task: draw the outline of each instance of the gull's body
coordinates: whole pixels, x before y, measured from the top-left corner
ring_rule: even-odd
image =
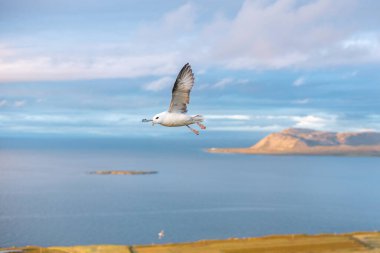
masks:
[[[153,122],[153,123],[158,124],[160,124],[167,127],[174,127],[185,126],[193,124],[198,122],[202,122],[203,120],[202,116],[198,115],[192,116],[185,114],[179,113],[175,113],[177,112],[171,113],[167,111],[155,115]],[[155,118],[158,117],[156,121]]]
[[[194,84],[194,76],[191,69],[190,65],[187,63],[181,70],[178,75],[173,87],[172,92],[172,99],[168,110],[155,115],[151,120],[144,119],[143,122],[152,121],[153,125],[158,124],[168,127],[175,127],[186,126],[193,132],[198,135],[200,132],[192,128],[189,125],[196,123],[201,129],[205,129],[206,127],[200,123],[203,122],[203,117],[200,115],[191,116],[186,114],[187,110],[187,104],[189,104],[190,98],[190,93],[192,88]]]

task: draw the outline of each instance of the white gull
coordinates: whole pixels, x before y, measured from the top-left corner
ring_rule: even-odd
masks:
[[[176,127],[185,126],[189,128],[195,134],[199,135],[199,131],[196,130],[189,126],[192,124],[197,124],[202,130],[207,128],[200,122],[203,122],[203,115],[187,115],[187,104],[189,104],[190,98],[190,93],[192,88],[194,84],[194,75],[192,71],[191,67],[188,62],[184,66],[179,73],[173,87],[172,92],[172,99],[168,110],[155,115],[150,119],[143,119],[142,122],[152,122],[152,125],[157,124],[168,127]]]

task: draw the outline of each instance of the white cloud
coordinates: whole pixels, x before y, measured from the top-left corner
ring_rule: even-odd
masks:
[[[0,108],[8,106],[12,106],[18,108],[23,107],[25,106],[27,102],[24,100],[16,100],[12,102],[5,99],[1,99],[3,100],[0,100]]]
[[[196,9],[194,5],[190,3],[187,3],[179,7],[163,14],[161,18],[150,23],[144,23],[138,27],[136,37],[132,38],[133,43],[139,43],[138,48],[143,48],[147,46],[160,49],[173,49],[173,46],[177,44],[186,45],[191,42],[191,33],[195,27],[196,13]]]
[[[212,127],[208,128],[208,130],[213,131],[224,131],[243,132],[270,132],[279,131],[283,129],[284,129],[284,127],[279,125],[255,126],[257,125],[250,125],[246,126],[220,126]]]
[[[293,102],[294,104],[298,104],[302,105],[307,104],[310,102],[310,99],[306,98],[304,99],[294,100]]]
[[[168,88],[173,86],[174,82],[173,78],[169,77],[163,77],[159,79],[151,82],[145,85],[144,88],[145,89],[151,91],[157,91]]]
[[[204,70],[213,67],[235,69],[273,69],[294,67],[299,68],[327,67],[333,65],[356,65],[364,63],[380,63],[380,45],[379,32],[375,24],[380,23],[380,17],[376,11],[378,6],[377,1],[347,0],[326,0],[304,1],[289,0],[259,1],[246,0],[236,13],[229,13],[228,17],[219,12],[209,14],[208,18],[201,17],[197,9],[203,7],[188,3],[161,15],[161,17],[151,22],[138,23],[135,27],[131,26],[130,37],[102,44],[98,42],[76,45],[73,52],[73,45],[53,44],[47,49],[37,46],[14,45],[4,42],[0,43],[0,82],[39,80],[64,80],[153,76],[164,76],[174,74],[187,60]],[[216,83],[215,87],[221,88],[233,83],[230,77]],[[233,80],[237,83],[246,83],[248,80]],[[358,22],[348,22],[354,19]],[[38,41],[38,36],[34,40]]]
[[[205,119],[210,120],[240,120],[244,121],[249,120],[252,118],[248,115],[204,115]]]
[[[195,24],[194,24],[196,17],[196,8],[189,2],[187,3],[172,11],[171,11],[164,15],[162,22],[162,26],[167,30],[169,30],[169,32],[176,31],[174,32],[183,31],[189,31],[193,29]]]
[[[257,115],[253,116],[247,115],[205,115],[205,118],[210,124],[208,129],[216,131],[265,131],[269,132],[278,131],[291,127],[302,128],[307,128],[319,130],[331,130],[344,129],[342,121],[339,121],[337,115],[319,113],[321,114],[297,115]]]
[[[372,128],[358,128],[351,131],[360,132],[375,132],[379,130]]]
[[[202,70],[198,70],[196,74],[195,72],[195,75],[203,75],[207,72],[206,69],[200,69]]]
[[[8,104],[7,100],[3,99],[1,100],[0,101],[0,108],[3,107],[4,107]]]
[[[13,119],[15,119],[21,121],[25,121],[29,123],[71,123],[78,122],[78,118],[74,116],[62,115],[57,115],[41,114],[37,114],[35,115],[18,115],[18,117]]]
[[[306,116],[293,116],[292,119],[297,122],[292,126],[299,128],[322,129],[331,129],[335,127],[337,119],[337,116],[333,115],[318,116],[314,115],[308,115]]]
[[[249,83],[249,79],[239,79],[235,82],[238,84],[245,84]]]
[[[26,105],[26,101],[24,100],[19,100],[15,101],[13,105],[18,108],[22,107]]]
[[[354,35],[354,36],[343,41],[342,42],[342,47],[345,49],[369,49],[376,50],[379,48],[380,44],[378,35],[374,34],[370,34],[366,33],[368,34],[360,34]]]
[[[164,54],[136,55],[97,57],[89,57],[85,56],[75,57],[62,57],[58,63],[53,56],[39,56],[22,59],[22,57],[9,61],[0,60],[0,81],[4,82],[42,80],[65,80],[105,78],[126,77],[135,77],[160,75],[173,73],[179,67],[174,64],[175,53],[166,53]]]
[[[371,119],[380,120],[380,114],[371,114],[367,116],[367,117]]]
[[[192,4],[188,3],[164,14],[161,18],[151,23],[139,23],[134,29],[134,36],[125,41],[106,43],[91,43],[84,45],[76,45],[74,53],[71,45],[65,47],[58,43],[58,48],[54,48],[54,43],[50,50],[34,46],[22,47],[8,43],[0,44],[0,82],[28,81],[41,80],[68,80],[110,78],[132,78],[146,76],[159,76],[173,74],[193,53],[189,50],[184,57],[185,48],[191,44],[190,33],[193,29],[196,15],[195,8]],[[69,55],[64,51],[70,51]]]
[[[304,77],[300,77],[298,78],[293,82],[293,86],[301,86],[305,84],[305,78]]]
[[[359,57],[363,61],[374,61],[373,48],[378,48],[378,35],[371,38],[349,39],[361,32],[370,29],[367,24],[379,19],[370,3],[357,0],[343,0],[331,1],[327,0],[305,1],[256,1],[246,0],[236,15],[231,18],[218,18],[207,26],[204,33],[205,41],[212,43],[209,47],[210,58],[218,60],[228,67],[233,69],[242,68],[250,69],[257,68],[311,67],[316,66],[343,65],[352,65]],[[351,25],[347,21],[353,19],[361,21]],[[377,62],[380,61],[377,53]]]
[[[341,78],[343,79],[347,79],[355,77],[358,75],[358,71],[354,70],[355,71],[351,71],[343,74]]]
[[[224,78],[220,80],[210,87],[215,88],[219,88],[221,89],[226,87],[227,86],[235,84],[246,84],[250,81],[247,79],[240,79],[228,78]]]
[[[230,84],[234,81],[233,80],[232,78],[225,78],[217,82],[212,86],[215,88],[223,88],[229,84]]]
[[[119,113],[105,114],[97,113],[99,114],[85,114],[87,115],[79,114],[31,114],[33,115],[25,114],[21,114],[3,115],[2,121],[11,123],[15,125],[43,126],[49,128],[46,124],[56,124],[64,126],[67,125],[80,127],[83,126],[110,125],[124,125],[140,123],[141,121],[140,115],[131,115]]]

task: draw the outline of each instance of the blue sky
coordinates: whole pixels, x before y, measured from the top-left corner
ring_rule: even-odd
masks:
[[[52,135],[67,136],[146,136],[189,135],[188,129],[170,129],[142,124],[140,120],[167,109],[171,95],[171,87],[180,68],[187,62],[191,62],[196,78],[188,113],[205,115],[208,132],[219,135],[250,134],[275,131],[290,127],[301,127],[337,131],[380,130],[380,38],[379,17],[380,2],[367,0],[305,0],[187,1],[120,1],[95,1],[0,0],[0,136]]]

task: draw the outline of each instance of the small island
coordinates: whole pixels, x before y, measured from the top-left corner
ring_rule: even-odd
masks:
[[[343,133],[319,131],[308,129],[290,128],[280,132],[270,134],[251,147],[243,148],[211,148],[206,151],[213,153],[235,153],[252,154],[275,155],[330,155],[353,156],[380,156],[380,132],[349,132]]]
[[[99,170],[101,171],[96,171],[90,172],[90,174],[103,175],[141,175],[156,174],[159,172],[157,171],[144,171],[126,170]]]

